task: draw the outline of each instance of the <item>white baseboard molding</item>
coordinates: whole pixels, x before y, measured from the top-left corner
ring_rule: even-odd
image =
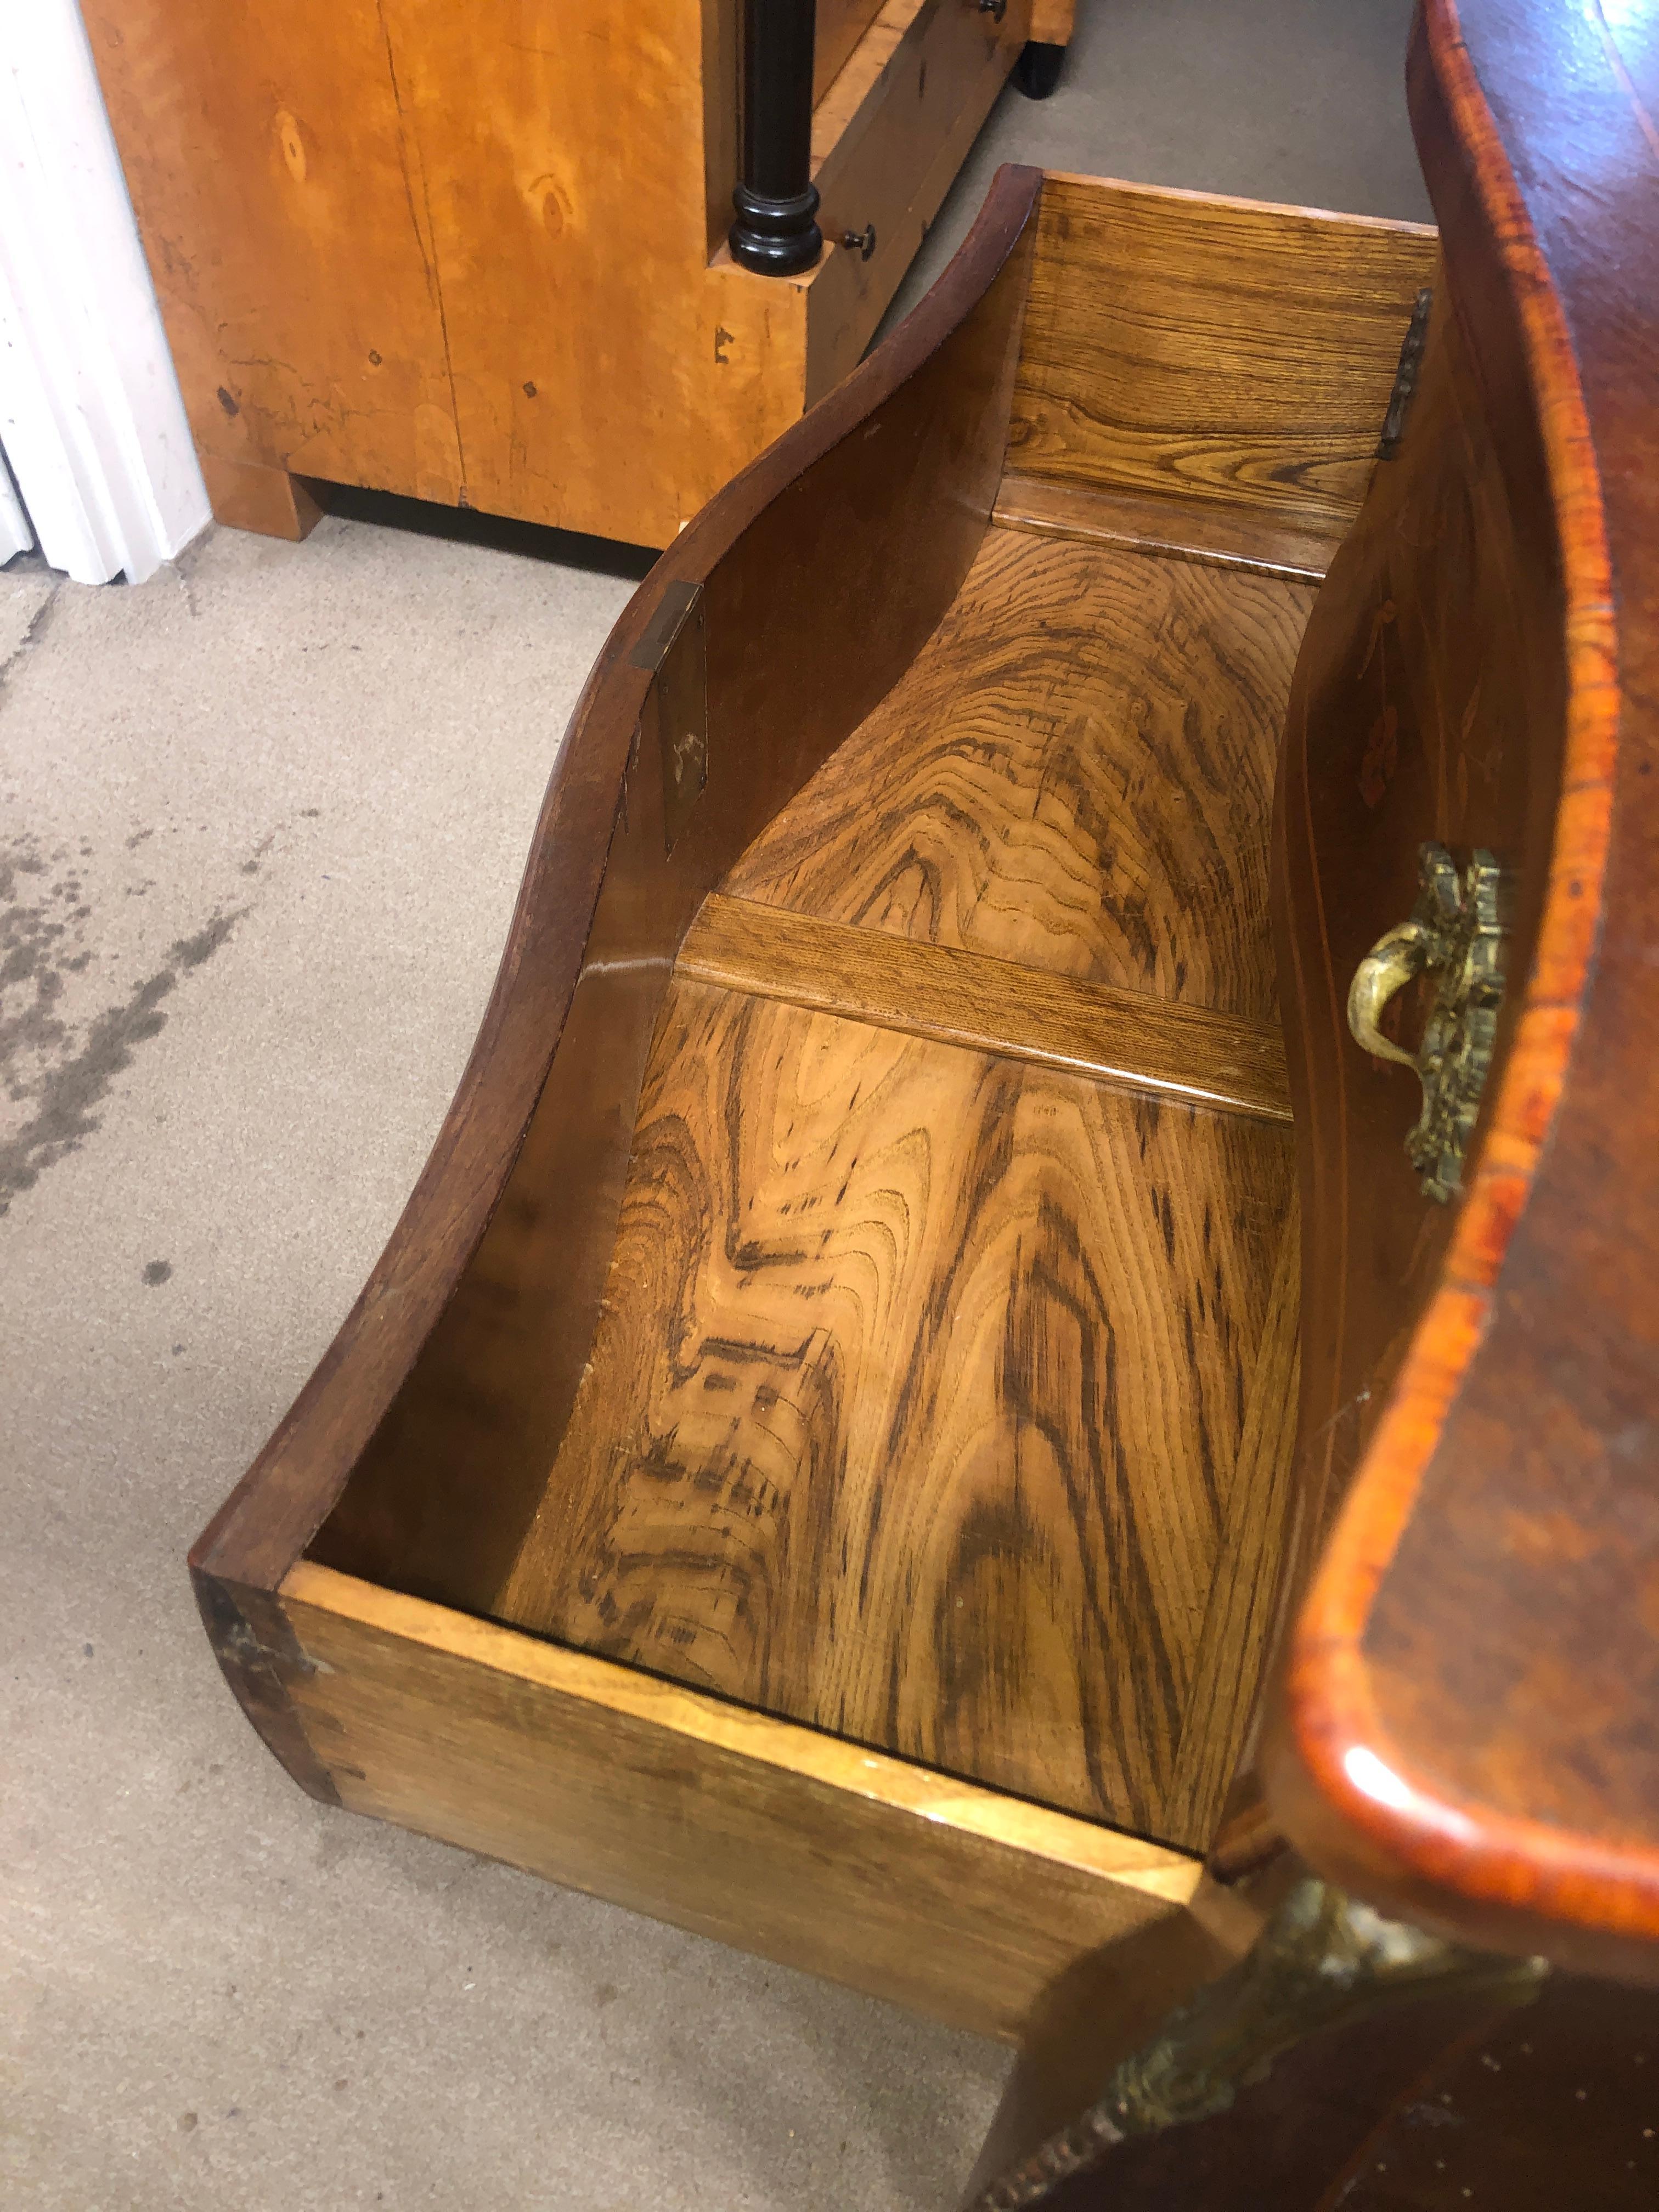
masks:
[[[0,565],[34,546],[34,538],[4,460],[3,453],[0,451]]]
[[[29,5],[0,8],[0,440],[46,561],[82,582],[141,581],[190,542],[210,520],[209,507],[160,316],[76,0],[29,0]]]

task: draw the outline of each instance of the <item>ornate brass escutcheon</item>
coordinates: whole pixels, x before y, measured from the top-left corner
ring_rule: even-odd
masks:
[[[1421,1112],[1404,1146],[1426,1196],[1443,1204],[1462,1188],[1462,1164],[1473,1135],[1492,1055],[1503,987],[1502,873],[1492,853],[1477,848],[1462,874],[1446,848],[1429,841],[1419,851],[1419,896],[1411,920],[1385,933],[1359,965],[1349,992],[1348,1018],[1352,1034],[1367,1053],[1413,1067],[1424,1086]],[[1418,1051],[1408,1051],[1381,1033],[1379,1018],[1395,993],[1422,974],[1437,977],[1437,994]]]

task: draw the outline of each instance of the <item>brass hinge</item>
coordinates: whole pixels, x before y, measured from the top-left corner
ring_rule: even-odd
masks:
[[[1416,386],[1425,344],[1432,295],[1431,287],[1419,289],[1403,342],[1376,458],[1387,460],[1396,458],[1403,435],[1407,416]]]

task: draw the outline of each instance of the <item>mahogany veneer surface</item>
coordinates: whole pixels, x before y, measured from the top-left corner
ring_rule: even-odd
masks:
[[[1266,896],[1273,739],[1310,593],[1284,580],[994,528],[955,605],[905,678],[747,853],[689,942],[655,1037],[599,1340],[543,1504],[495,1609],[520,1626],[980,1781],[1178,1842],[1206,1841],[1231,1758],[1185,1723],[1198,1678],[1246,1673],[1250,1624],[1224,1596],[1231,1577],[1257,1573],[1261,1497],[1273,1495],[1295,1371],[1292,1161],[1281,1098],[1270,1084],[1222,1111],[1197,1093],[1241,1041],[1275,1065]],[[1106,1078],[1061,1064],[1011,1015],[1020,979],[1077,978],[1181,1033],[1176,1073],[1136,1077],[1136,1044]],[[984,1011],[971,1042],[942,1035],[910,956],[918,943],[961,963]],[[765,972],[768,909],[805,918]],[[826,939],[826,993],[810,959],[813,927]],[[884,946],[909,992],[880,990]]]

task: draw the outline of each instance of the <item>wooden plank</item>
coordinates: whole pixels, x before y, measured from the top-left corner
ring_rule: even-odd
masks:
[[[1369,476],[1415,292],[1434,275],[1437,234],[1427,228],[1051,173],[1045,180],[1042,227],[1010,442],[1010,464],[1020,471],[1119,490],[1249,504],[1285,518],[1340,528],[1353,515]]]
[[[1181,1912],[1199,1886],[1198,1860],[690,1692],[629,1669],[301,1562],[287,1575],[280,1599],[295,1644],[292,1694],[343,1802],[763,1955],[805,1967],[973,2030],[1016,2040],[1047,1988],[1091,1958]]]
[[[790,806],[763,832],[725,882],[732,895],[1269,1024],[1277,1017],[1267,919],[1268,853],[1276,753],[1293,660],[1313,593],[1299,584],[993,528],[953,605],[906,673]]]
[[[1199,1008],[1086,982],[954,948],[931,945],[715,894],[706,900],[681,947],[675,970],[681,976],[1091,1077],[1096,1079],[1282,1121],[1291,1117],[1279,1031]]]
[[[1186,1834],[1213,1836],[1255,1714],[1267,1655],[1287,1596],[1284,1559],[1294,1486],[1295,1426],[1299,1382],[1300,1211],[1293,1198],[1285,1217],[1267,1312],[1249,1389],[1241,1446],[1224,1488],[1222,1518],[1226,1532],[1199,1639],[1182,1736],[1172,1824]]]
[[[599,1338],[538,1515],[493,1612],[564,1641],[1013,1792],[1182,1844],[1167,1814],[1196,1639],[1224,1538],[1218,1492],[1237,1457],[1291,1182],[1289,1133],[1278,1126],[1115,1091],[1078,1077],[678,980],[659,1024]]]
[[[1321,581],[1341,539],[1333,526],[1322,531],[1250,507],[1165,495],[1139,495],[1012,472],[1004,476],[994,518],[1000,526],[1042,535],[1113,546],[1313,584]]]
[[[814,102],[819,104],[883,9],[885,0],[817,0],[814,67]]]
[[[889,0],[814,113],[813,177],[821,196],[820,222],[829,250],[812,277],[808,303],[807,403],[819,399],[856,366],[1024,44],[1031,0],[1011,0],[1000,21],[957,0]],[[876,236],[869,259],[839,243],[849,230],[862,238],[870,228]]]

